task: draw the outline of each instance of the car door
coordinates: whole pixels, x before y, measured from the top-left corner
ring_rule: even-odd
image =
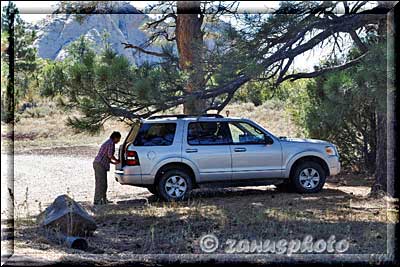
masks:
[[[278,141],[269,136],[268,139],[272,139],[272,143],[268,144],[265,141],[266,133],[254,125],[243,121],[233,121],[228,123],[228,126],[232,141],[232,143],[230,147],[232,156],[232,180],[252,179],[273,178],[280,178],[282,175],[282,164],[281,145]]]
[[[226,123],[215,121],[194,121],[192,122],[188,122],[185,133],[186,138],[184,140],[182,148],[182,156],[191,161],[197,166],[200,174],[200,182],[231,180],[231,158],[229,134]]]
[[[136,151],[139,159],[143,180],[145,182],[152,179],[151,174],[157,164],[158,163],[168,158],[179,158],[181,154],[180,142],[179,138],[176,138],[178,132],[177,130],[177,122],[147,122],[142,125],[135,139],[130,148],[135,151]]]
[[[135,121],[132,126],[126,138],[123,143],[119,146],[118,153],[118,157],[120,161],[121,162],[117,164],[115,168],[117,170],[122,170],[122,168],[125,164],[125,153],[128,145],[133,142],[137,135],[142,124],[141,125],[141,121]]]

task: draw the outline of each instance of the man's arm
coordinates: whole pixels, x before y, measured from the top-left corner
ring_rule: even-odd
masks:
[[[110,158],[111,163],[115,164],[119,164],[120,162],[119,158],[118,160],[114,155],[111,157]]]
[[[111,163],[115,164],[119,164],[120,162],[120,160],[115,157],[113,151],[114,153],[114,144],[110,144],[107,150],[107,155],[109,158],[111,162]]]

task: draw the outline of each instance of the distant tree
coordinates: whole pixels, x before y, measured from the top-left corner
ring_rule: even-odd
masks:
[[[305,135],[313,138],[329,140],[338,146],[341,157],[341,161],[344,167],[351,167],[355,170],[375,173],[377,145],[377,122],[376,113],[380,100],[385,93],[385,87],[380,86],[385,80],[386,48],[377,44],[369,48],[371,52],[358,65],[343,71],[326,74],[310,80],[304,88],[297,88],[289,98],[288,106],[297,124],[305,129]],[[328,61],[325,66],[338,63]]]
[[[60,95],[66,94],[66,92],[64,91],[67,80],[65,70],[67,66],[67,62],[53,61],[46,61],[43,65],[41,69],[41,75],[40,79],[39,86],[40,95],[46,97],[54,97]]]
[[[7,86],[4,98],[2,90],[2,97],[1,108],[2,112],[1,117],[4,122],[9,123],[14,122],[14,107],[15,109],[14,100],[14,37],[14,31],[16,16],[18,20],[18,10],[13,2],[9,1],[8,5],[3,7],[2,14],[2,24],[1,22],[2,31],[6,32],[8,36],[7,38],[8,44],[7,43],[6,53],[2,53],[2,60],[8,64]]]
[[[299,111],[295,111],[311,136],[333,140],[340,145],[345,163],[356,165],[375,173],[375,181],[371,191],[373,195],[381,191],[387,192],[387,162],[394,159],[387,159],[387,109],[388,90],[393,90],[394,85],[391,76],[394,71],[388,68],[388,58],[393,58],[395,52],[387,49],[387,15],[375,15],[378,19],[374,27],[370,27],[363,40],[359,39],[355,44],[358,49],[353,49],[349,56],[350,62],[359,57],[360,53],[365,53],[359,64],[341,72],[331,73],[322,73],[315,81],[309,85],[306,98],[300,98],[295,101],[299,106]],[[393,6],[391,2],[383,2],[377,6],[380,11]],[[326,66],[321,66],[321,69],[329,69],[331,64],[336,64],[332,62]],[[297,78],[297,73],[288,77]],[[317,73],[322,71],[316,69]],[[386,87],[391,84],[391,88]]]
[[[4,98],[2,90],[2,120],[8,123],[13,122],[15,107],[18,103],[18,101],[26,92],[29,87],[30,80],[37,66],[36,59],[36,50],[32,45],[36,37],[36,33],[34,31],[28,30],[25,23],[19,16],[19,12],[14,3],[10,1],[7,6],[4,6],[2,12],[2,33],[4,32],[7,36],[7,41],[5,53],[2,53],[2,61],[8,68],[6,92]]]

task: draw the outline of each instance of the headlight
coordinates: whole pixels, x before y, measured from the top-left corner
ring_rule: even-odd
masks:
[[[336,150],[333,148],[335,147],[327,146],[325,147],[325,151],[328,156],[332,156],[336,155]]]

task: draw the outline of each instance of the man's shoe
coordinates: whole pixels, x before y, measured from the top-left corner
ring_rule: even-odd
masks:
[[[115,202],[105,199],[107,200],[102,200],[95,202],[94,201],[94,205],[101,205],[112,204]]]
[[[105,204],[101,201],[97,202],[95,202],[92,204],[96,206],[103,205]]]

